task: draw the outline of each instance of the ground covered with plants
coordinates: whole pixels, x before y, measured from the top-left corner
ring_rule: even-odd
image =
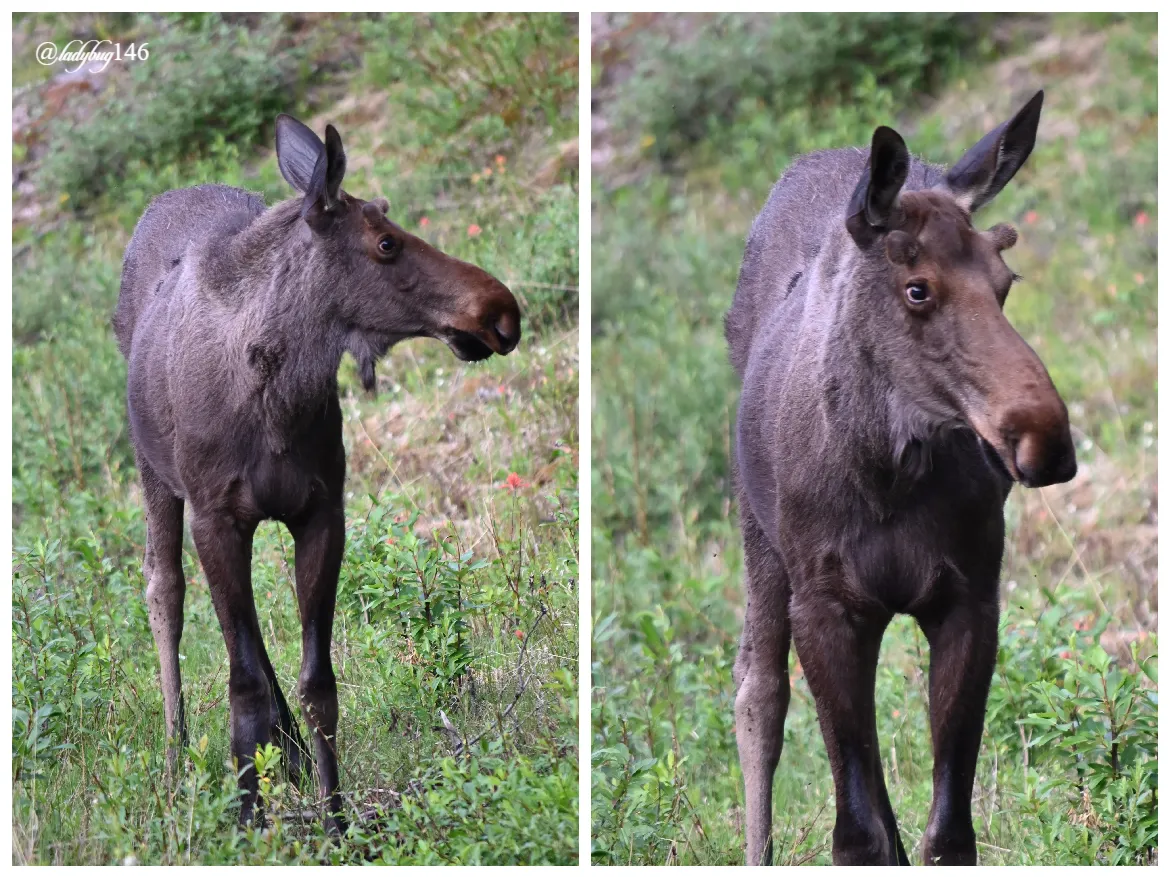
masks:
[[[1021,237],[1006,261],[1024,278],[1007,303],[1007,315],[1043,358],[1069,407],[1081,470],[1074,482],[1037,491],[1014,490],[1007,508],[1009,536],[1002,586],[1001,644],[975,786],[974,811],[981,862],[992,864],[1145,864],[1157,861],[1157,403],[1157,42],[1155,16],[1054,16],[889,15],[679,16],[644,13],[596,17],[594,31],[592,502],[592,862],[600,864],[707,864],[743,862],[743,788],[735,747],[732,668],[743,614],[741,548],[728,478],[737,389],[721,332],[750,223],[791,157],[820,148],[866,144],[879,123],[896,126],[916,154],[949,162],[1042,87],[1047,94],[1037,148],[1017,178],[976,220],[980,228],[1009,220]],[[897,619],[885,636],[877,683],[878,726],[889,793],[910,858],[917,859],[931,798],[931,757],[926,697],[927,646],[912,619]],[[775,857],[780,864],[829,863],[835,807],[829,768],[808,689],[794,652],[789,659],[793,694],[776,782]]]
[[[22,15],[14,22],[13,699],[13,864],[576,863],[578,814],[577,23],[574,16],[228,15]],[[353,362],[343,362],[341,381],[349,471],[346,559],[340,584],[333,657],[340,688],[340,765],[351,831],[330,841],[312,812],[314,787],[299,795],[286,781],[275,749],[258,758],[270,818],[263,828],[236,828],[235,781],[228,758],[227,662],[222,637],[189,535],[184,555],[188,585],[181,657],[191,745],[173,782],[164,777],[165,727],[141,569],[145,527],[126,424],[125,369],[110,328],[125,244],[149,199],[170,188],[214,180],[263,192],[270,204],[290,196],[271,149],[274,117],[291,111],[320,133],[328,120],[341,130],[349,158],[345,188],[361,196],[389,198],[391,219],[450,253],[485,266],[514,290],[525,314],[524,340],[513,356],[463,366],[437,341],[401,343],[381,365],[375,394],[364,394]],[[295,692],[301,648],[288,533],[270,522],[257,533],[252,577],[267,647],[286,695]],[[35,63],[36,45],[77,37],[149,44],[149,59],[73,75]]]

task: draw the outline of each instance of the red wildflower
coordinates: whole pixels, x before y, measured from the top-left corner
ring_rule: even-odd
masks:
[[[1134,221],[1137,226],[1144,227],[1148,222],[1148,214],[1144,211],[1139,211],[1136,215]]]
[[[506,162],[506,157],[502,155],[495,156],[495,161],[498,166],[503,166]]]
[[[425,227],[429,225],[429,217],[424,216],[419,220],[419,224],[421,227]]]
[[[1038,219],[1038,215],[1036,211],[1030,209],[1025,215],[1024,219],[1026,223],[1030,225],[1035,224]]]
[[[525,635],[523,631],[518,629],[515,632],[515,636],[519,639],[523,639]]]
[[[529,487],[528,483],[521,479],[519,475],[513,472],[507,476],[507,477],[504,483],[501,487],[505,487],[513,491],[525,487]]]
[[[479,225],[472,223],[474,224],[469,225],[467,231],[468,236],[473,237],[479,236],[482,230]]]

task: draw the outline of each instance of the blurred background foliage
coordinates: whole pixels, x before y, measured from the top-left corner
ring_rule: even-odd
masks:
[[[973,799],[981,861],[995,864],[1148,863],[1157,861],[1156,633],[1157,629],[1157,24],[1155,15],[813,14],[753,15],[632,13],[593,16],[592,364],[593,862],[706,864],[742,862],[743,795],[734,739],[732,667],[743,617],[742,561],[728,464],[738,389],[721,332],[750,224],[786,165],[803,151],[867,144],[875,125],[894,125],[917,155],[947,165],[1042,87],[1046,95],[1037,148],[1014,182],[977,219],[978,227],[1012,221],[1021,235],[1007,262],[1025,278],[1007,304],[1008,317],[1045,361],[1070,410],[1081,470],[1072,483],[1039,491],[1015,490],[1009,502],[1000,653]],[[878,721],[889,791],[908,850],[917,849],[931,802],[931,759],[926,707],[927,643],[910,619],[897,619],[886,635],[877,684]],[[775,839],[780,863],[829,862],[834,810],[830,774],[809,691],[792,653],[793,697],[777,781]]]
[[[13,862],[18,864],[383,862],[390,863],[566,863],[577,858],[577,501],[578,27],[575,15],[252,14],[25,13],[13,19],[13,181]],[[524,340],[515,356],[464,367],[437,341],[399,344],[383,362],[375,395],[364,394],[348,357],[340,374],[348,458],[347,549],[334,635],[334,664],[339,677],[342,787],[354,829],[341,841],[325,839],[319,822],[301,816],[315,801],[312,785],[301,796],[286,783],[275,752],[263,758],[270,823],[263,831],[236,829],[224,644],[190,540],[183,555],[188,584],[182,659],[192,746],[174,784],[163,781],[164,723],[141,571],[145,526],[126,426],[125,369],[110,328],[125,245],[147,203],[167,189],[213,181],[261,192],[270,204],[294,195],[279,174],[271,146],[276,113],[292,112],[321,134],[329,121],[341,130],[349,158],[345,188],[362,198],[388,197],[392,219],[451,254],[481,264],[514,289],[525,315]],[[253,583],[266,642],[285,692],[295,691],[301,636],[291,577],[291,540],[276,524],[265,524],[254,542]],[[37,63],[38,44],[111,39],[137,56],[104,67]]]

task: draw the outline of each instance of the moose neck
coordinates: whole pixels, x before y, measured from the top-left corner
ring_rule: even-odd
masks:
[[[338,396],[337,373],[348,339],[336,297],[337,278],[330,271],[327,258],[299,215],[300,201],[279,203],[256,219],[248,228],[233,238],[223,261],[228,267],[229,294],[239,296],[238,309],[245,359],[263,389],[264,411],[272,426],[291,432]]]
[[[818,309],[821,408],[841,458],[836,461],[844,465],[867,493],[907,488],[927,471],[931,444],[937,426],[898,386],[893,365],[898,352],[889,337],[898,327],[890,325],[881,289],[887,281],[879,269],[867,264],[862,255],[854,250],[837,265],[828,267],[834,276],[822,277],[820,303],[814,306]]]

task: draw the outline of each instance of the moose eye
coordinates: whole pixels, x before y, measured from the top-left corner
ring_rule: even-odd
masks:
[[[909,302],[914,305],[921,305],[926,303],[930,297],[928,288],[926,284],[921,282],[914,282],[907,285],[905,291],[906,297]]]
[[[394,238],[388,236],[380,239],[378,243],[378,249],[381,254],[385,256],[392,256],[396,254],[399,248],[398,243]]]

